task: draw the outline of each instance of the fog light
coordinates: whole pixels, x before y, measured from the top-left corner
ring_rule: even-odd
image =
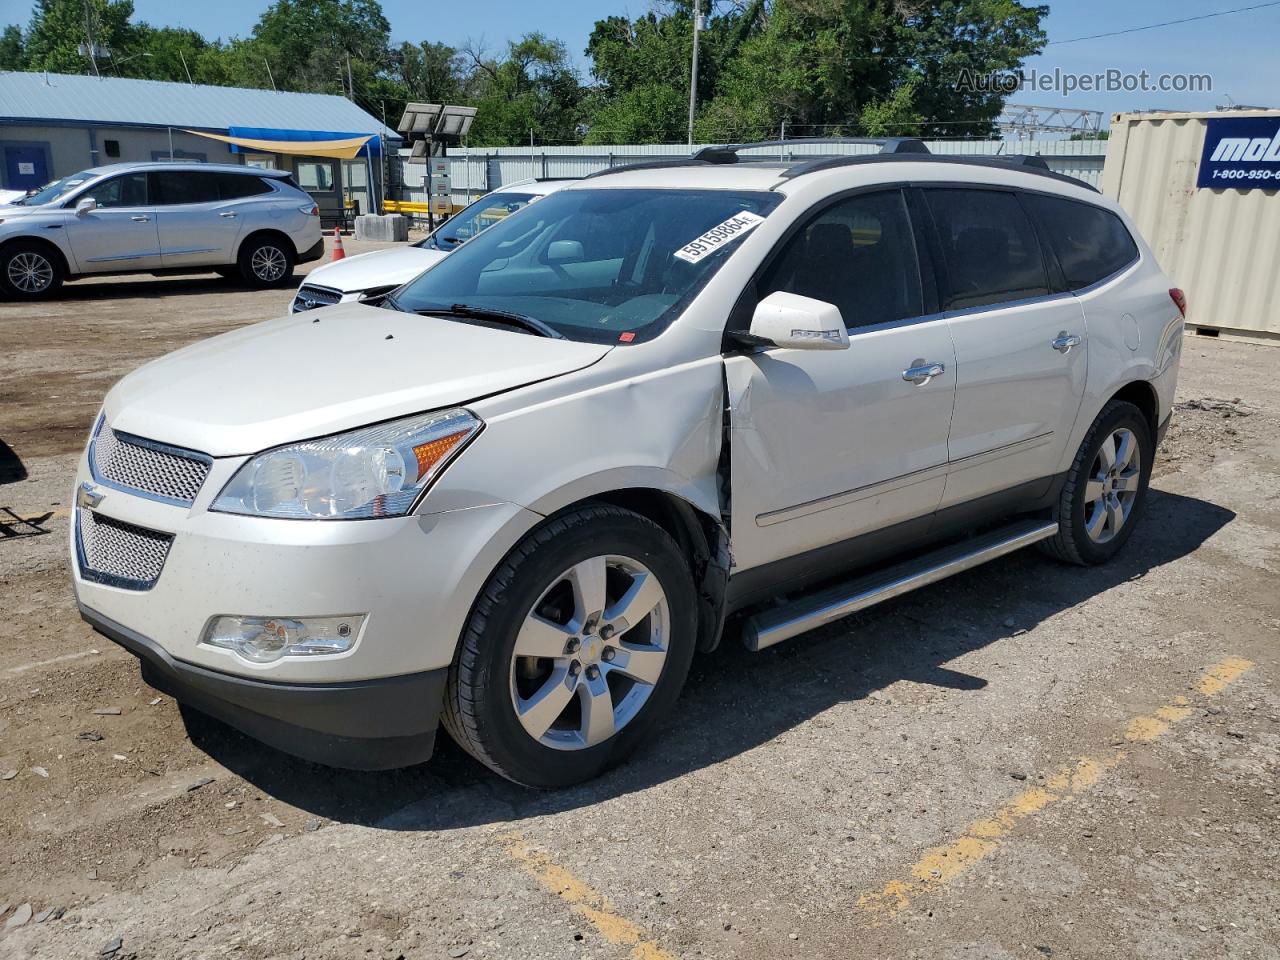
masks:
[[[287,656],[306,656],[342,653],[351,649],[357,639],[366,615],[297,618],[238,616],[225,615],[212,618],[205,630],[201,643],[233,651],[242,658],[255,663],[270,663]]]

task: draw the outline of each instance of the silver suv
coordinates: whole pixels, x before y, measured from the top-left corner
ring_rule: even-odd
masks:
[[[285,172],[235,165],[160,163],[123,163],[90,169],[62,178],[13,204],[0,206],[0,292],[12,298],[32,299],[53,296],[64,280],[86,275],[122,273],[188,273],[209,270],[239,278],[251,286],[276,286],[289,282],[294,265],[320,258],[323,252],[318,206]]]

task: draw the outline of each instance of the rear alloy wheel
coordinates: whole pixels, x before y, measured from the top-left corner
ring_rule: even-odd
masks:
[[[8,248],[0,258],[0,286],[11,296],[23,299],[36,299],[52,295],[61,285],[63,280],[63,270],[56,257],[37,244],[17,244]]]
[[[255,287],[271,287],[278,286],[288,281],[292,275],[294,260],[292,252],[283,241],[273,238],[266,238],[253,241],[242,250],[239,260],[239,268],[242,279],[249,285]]]
[[[1115,400],[1105,407],[1087,432],[1063,486],[1058,508],[1059,533],[1040,544],[1041,549],[1058,559],[1081,565],[1101,564],[1115,555],[1128,539],[1139,519],[1144,506],[1154,455],[1154,444],[1150,427],[1143,412],[1130,402]]]
[[[1122,427],[1110,433],[1102,443],[1090,471],[1085,487],[1085,530],[1094,543],[1105,544],[1120,534],[1133,512],[1142,478],[1142,458],[1137,439],[1132,430]]]
[[[649,519],[612,505],[593,504],[553,517],[518,544],[491,577],[477,601],[451,669],[443,723],[457,742],[496,772],[516,782],[535,787],[563,787],[592,778],[627,757],[670,714],[687,674],[695,643],[696,599],[687,561],[672,538]]]

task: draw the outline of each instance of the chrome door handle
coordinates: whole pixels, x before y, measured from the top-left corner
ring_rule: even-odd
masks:
[[[929,362],[922,359],[915,359],[909,368],[903,371],[902,380],[918,385],[927,384],[932,378],[941,376],[945,371],[945,364],[937,362]]]
[[[1080,336],[1068,333],[1063,330],[1051,344],[1054,349],[1064,354],[1068,353],[1072,348],[1081,344],[1082,340]]]
[[[149,216],[135,215],[130,217],[131,220],[135,222],[149,222]]]
[[[218,216],[225,218],[235,218],[237,215],[237,213],[228,211],[229,212],[221,212]]]

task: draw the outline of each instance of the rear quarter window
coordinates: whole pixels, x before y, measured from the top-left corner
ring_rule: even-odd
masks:
[[[225,200],[237,199],[267,194],[272,192],[272,188],[259,176],[249,174],[227,173],[218,173],[217,176],[220,199]]]
[[[1041,195],[1027,195],[1026,199],[1038,218],[1060,263],[1068,288],[1074,290],[1092,285],[1125,269],[1138,258],[1138,248],[1127,228],[1119,217],[1109,211],[1084,202]]]

